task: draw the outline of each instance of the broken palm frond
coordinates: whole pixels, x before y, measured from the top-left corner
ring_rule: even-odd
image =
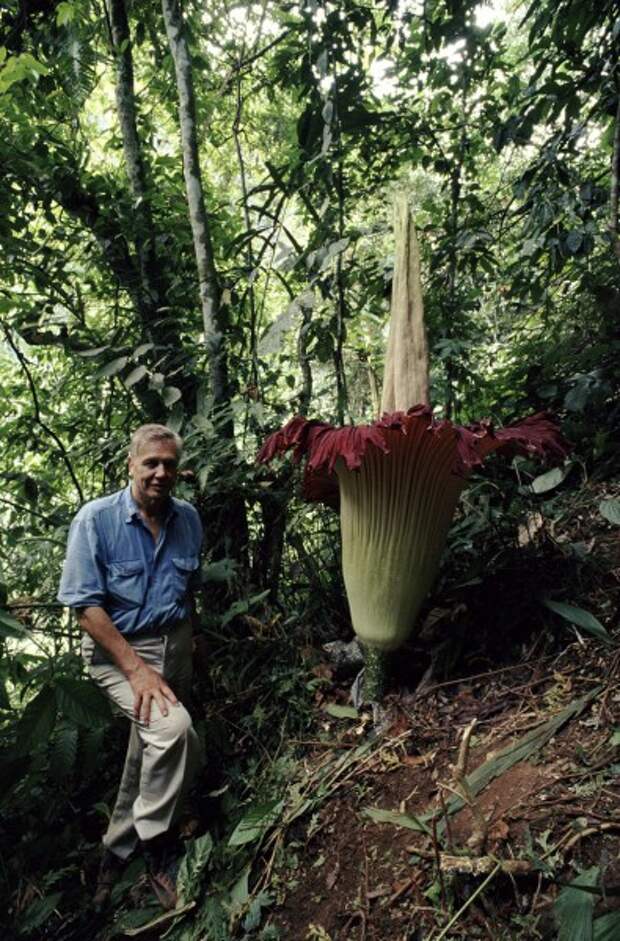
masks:
[[[468,792],[472,799],[484,789],[491,781],[500,776],[516,764],[529,758],[538,751],[570,720],[580,715],[593,698],[599,694],[603,687],[599,685],[585,696],[572,702],[562,711],[537,727],[525,736],[503,749],[464,778]],[[419,819],[420,823],[427,824],[435,817],[444,813],[451,815],[462,809],[468,802],[458,793],[444,804],[444,808],[438,808],[425,814]],[[391,814],[387,817],[388,812],[384,812],[383,821],[399,825],[399,814]],[[445,821],[441,821],[438,829],[444,829]]]
[[[588,870],[582,872],[566,887],[560,892],[554,906],[554,914],[558,929],[558,941],[592,941],[593,935],[593,912],[595,899],[589,890],[593,889],[597,884],[599,876],[599,867],[595,866]]]
[[[468,775],[466,779],[470,793],[474,796],[481,792],[490,782],[518,763],[526,760],[538,751],[569,721],[579,716],[590,702],[600,693],[602,686],[599,685],[585,696],[572,702],[562,711],[537,727],[525,736],[503,749]],[[461,797],[454,797],[445,804],[449,814],[457,813],[466,803]]]
[[[142,934],[149,933],[154,929],[163,927],[164,924],[174,923],[176,919],[180,919],[196,907],[196,901],[191,901],[173,910],[158,914],[153,918],[141,925],[132,927],[121,927],[122,934],[127,937],[136,937]]]

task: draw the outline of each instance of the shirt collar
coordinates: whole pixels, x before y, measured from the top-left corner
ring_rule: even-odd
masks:
[[[124,519],[127,524],[140,516],[138,507],[131,493],[131,482],[122,492],[121,499],[124,511]],[[170,518],[177,513],[177,508],[174,500],[171,496],[169,500],[169,506],[163,521],[166,524]]]

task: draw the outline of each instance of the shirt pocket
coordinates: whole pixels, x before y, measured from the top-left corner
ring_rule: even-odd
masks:
[[[107,563],[107,591],[109,595],[116,604],[126,607],[133,607],[140,606],[144,599],[144,563],[140,560],[128,560]]]
[[[177,557],[172,557],[173,567],[173,587],[174,593],[177,599],[181,599],[185,597],[189,587],[193,585],[199,564],[198,556],[193,556]]]

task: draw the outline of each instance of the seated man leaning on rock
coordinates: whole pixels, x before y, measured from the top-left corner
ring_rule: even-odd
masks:
[[[192,644],[193,593],[197,585],[202,529],[198,513],[189,503],[171,496],[176,479],[183,440],[164,425],[148,424],[138,428],[131,438],[128,463],[130,482],[124,490],[85,504],[72,522],[58,600],[74,609],[83,632],[82,653],[92,679],[131,722],[129,744],[117,799],[103,843],[104,849],[94,901],[97,909],[103,908],[124,862],[139,844],[145,859],[152,886],[160,903],[169,910],[176,906],[176,870],[179,856],[175,827],[184,798],[200,765],[200,745],[186,706],[190,692]]]

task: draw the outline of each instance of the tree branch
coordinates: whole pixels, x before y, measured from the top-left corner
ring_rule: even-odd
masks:
[[[35,421],[55,443],[62,459],[68,471],[79,496],[80,502],[84,503],[84,496],[79,482],[76,476],[67,452],[62,442],[53,430],[42,420],[40,407],[36,387],[24,356],[15,343],[8,327],[3,323],[3,330],[8,343],[15,354],[26,377],[31,392],[35,413]]]

